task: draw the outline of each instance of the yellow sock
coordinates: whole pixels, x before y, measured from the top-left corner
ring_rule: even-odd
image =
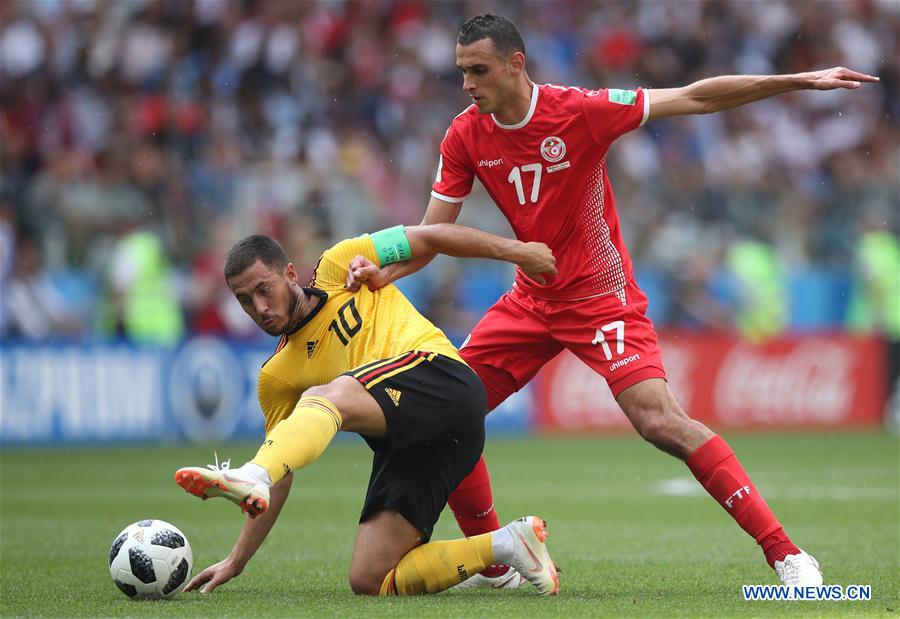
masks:
[[[251,462],[265,468],[274,484],[292,471],[308,465],[314,461],[322,454],[341,427],[342,419],[337,407],[330,401],[324,398],[315,396],[308,396],[300,399],[291,415],[279,422],[267,437],[265,442]]]
[[[404,556],[396,567],[388,573],[381,587],[380,595],[413,595],[443,591],[478,573],[494,562],[491,533],[456,540],[431,542],[417,547]]]

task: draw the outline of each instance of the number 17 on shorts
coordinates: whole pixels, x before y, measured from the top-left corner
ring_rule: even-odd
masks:
[[[648,378],[666,378],[663,366],[656,333],[652,323],[646,315],[647,301],[641,290],[631,283],[626,289],[627,301],[624,305],[615,294],[571,303],[561,314],[554,330],[557,339],[563,339],[567,348],[606,380],[615,397],[626,388]]]

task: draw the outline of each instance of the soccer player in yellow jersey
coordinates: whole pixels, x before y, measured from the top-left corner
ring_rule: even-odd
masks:
[[[316,461],[339,430],[361,434],[374,452],[373,467],[362,512],[349,575],[351,589],[358,594],[407,595],[437,592],[456,585],[495,562],[513,566],[544,595],[559,593],[557,571],[544,544],[545,522],[531,515],[490,533],[451,541],[428,541],[450,492],[469,474],[483,452],[486,403],[483,385],[442,332],[421,315],[392,284],[372,293],[365,287],[354,293],[345,288],[348,265],[359,254],[380,265],[437,253],[466,257],[482,257],[512,261],[537,282],[556,274],[554,254],[542,243],[525,243],[450,224],[394,228],[341,242],[323,253],[309,287],[300,286],[295,268],[277,242],[259,234],[238,242],[230,251],[224,268],[228,285],[246,312],[270,335],[282,335],[275,353],[260,370],[258,396],[266,421],[266,439],[253,459],[236,470],[218,466],[179,468],[174,479],[187,491],[203,498],[221,496],[237,503],[249,516],[229,556],[195,576],[184,590],[202,589],[208,592],[241,573],[274,524],[287,497],[294,471]]]

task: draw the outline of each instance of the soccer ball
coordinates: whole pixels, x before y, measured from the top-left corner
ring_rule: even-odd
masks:
[[[124,594],[133,599],[150,599],[171,598],[185,586],[192,569],[192,551],[186,537],[179,529],[164,521],[149,519],[130,524],[115,538],[109,552],[109,563],[110,573],[115,584]]]

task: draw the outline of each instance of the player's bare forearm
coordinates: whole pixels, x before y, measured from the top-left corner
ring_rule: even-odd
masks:
[[[792,91],[806,88],[810,80],[801,74],[795,75],[751,76],[722,76],[701,80],[686,87],[686,94],[695,104],[700,114],[717,112]]]
[[[457,257],[472,257],[496,259],[514,262],[523,259],[523,243],[497,236],[474,229],[447,223],[430,224],[405,227],[405,234],[410,246],[411,259],[400,262],[396,262],[379,268],[362,256],[355,258],[350,264],[346,287],[351,290],[357,290],[361,282],[366,282],[370,289],[377,289],[419,270],[425,266],[439,253]]]
[[[432,256],[436,253],[465,258],[485,258],[505,261],[518,264],[528,276],[543,281],[542,275],[556,276],[555,258],[549,248],[543,243],[521,241],[502,237],[476,229],[452,224],[437,224],[407,227],[406,232],[412,256]]]
[[[839,88],[856,89],[864,82],[878,82],[879,78],[840,67],[830,69],[795,74],[762,76],[756,75],[732,75],[715,77],[701,80],[681,88],[667,89],[654,89],[649,91],[650,103],[649,119],[686,114],[707,114],[729,109],[792,91],[808,89],[819,90],[830,90]]]
[[[405,228],[413,259],[424,256],[429,258],[439,253],[456,257],[483,258],[502,260],[513,262],[520,254],[520,246],[525,245],[519,241],[498,236],[476,229],[454,224],[441,223],[427,225],[409,226]]]
[[[273,486],[270,493],[270,504],[267,510],[259,516],[247,519],[231,552],[225,559],[206,568],[192,578],[183,591],[192,591],[200,589],[206,593],[210,593],[223,584],[242,573],[243,569],[262,544],[277,519],[289,492],[292,476],[288,475]]]
[[[262,544],[274,525],[285,503],[290,490],[293,475],[289,474],[274,485],[270,491],[270,502],[266,511],[254,518],[247,518],[238,538],[228,558],[234,564],[239,574]]]
[[[432,254],[418,255],[407,261],[390,264],[382,268],[382,271],[388,279],[388,283],[412,274],[420,270],[429,264],[436,254]]]

